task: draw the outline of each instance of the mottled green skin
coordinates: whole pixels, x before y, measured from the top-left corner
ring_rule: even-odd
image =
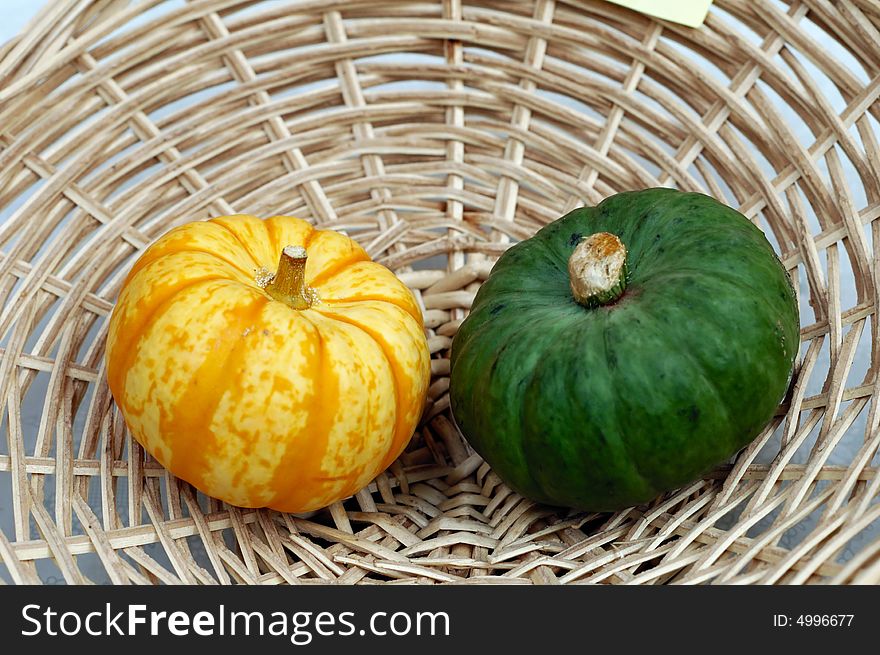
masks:
[[[660,188],[614,195],[593,208],[578,208],[507,251],[495,265],[453,342],[450,398],[455,419],[467,439],[509,486],[533,500],[595,511],[610,511],[642,503],[697,479],[750,442],[769,421],[786,391],[799,345],[799,320],[795,295],[785,270],[761,231],[738,212],[704,195]],[[629,283],[625,294],[612,304],[590,310],[576,303],[569,288],[567,261],[581,237],[602,231],[616,234],[628,248]]]

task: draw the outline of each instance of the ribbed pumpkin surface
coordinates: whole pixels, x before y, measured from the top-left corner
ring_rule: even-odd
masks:
[[[455,418],[467,438],[509,485],[534,500],[592,510],[615,510],[643,502],[692,481],[751,441],[771,418],[786,389],[799,345],[797,303],[787,274],[761,231],[739,213],[707,196],[668,189],[652,189],[615,195],[596,206],[575,210],[504,253],[475,298],[471,312],[458,331],[452,346],[451,402]],[[617,235],[628,249],[629,282],[625,293],[613,303],[588,309],[574,300],[569,282],[568,258],[583,237],[604,232]]]
[[[288,512],[319,508],[356,492],[392,462],[408,443],[422,411],[430,372],[421,314],[410,291],[386,268],[371,261],[364,249],[338,232],[317,230],[304,221],[288,217],[258,218],[242,215],[186,224],[163,236],[136,262],[123,287],[110,324],[106,360],[110,389],[136,439],[173,473],[211,495],[244,507],[267,506]],[[258,282],[277,266],[284,246],[304,246],[308,253],[304,278],[318,298],[309,309],[297,310],[271,298]]]

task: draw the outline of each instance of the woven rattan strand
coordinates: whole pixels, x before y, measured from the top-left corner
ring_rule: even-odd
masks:
[[[217,0],[52,0],[19,37],[0,47],[0,284],[0,398],[3,412],[0,448],[0,576],[12,582],[215,583],[880,583],[878,268],[875,242],[880,238],[880,5],[874,0],[718,0],[700,30],[664,23],[599,0],[287,1]],[[447,390],[450,342],[495,257],[567,210],[618,191],[659,185],[706,192],[738,208],[766,232],[794,277],[802,313],[802,343],[792,390],[769,427],[734,460],[700,481],[645,506],[610,515],[575,513],[534,504],[510,491],[463,441],[450,418]],[[228,213],[292,214],[347,232],[407,282],[423,305],[433,359],[429,408],[407,452],[357,496],[306,518],[224,506],[170,476],[132,442],[108,392],[102,360],[108,317],[123,277],[139,251],[174,224]]]

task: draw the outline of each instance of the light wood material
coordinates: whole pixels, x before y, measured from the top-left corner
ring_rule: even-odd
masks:
[[[719,0],[699,31],[651,19],[609,3],[587,0],[282,1],[202,0],[186,3],[52,1],[19,37],[0,49],[0,256],[0,396],[4,413],[0,449],[0,500],[12,518],[0,527],[0,556],[7,581],[149,583],[367,583],[415,580],[428,583],[879,583],[880,577],[878,288],[876,242],[880,236],[880,9],[874,0],[762,2]],[[767,233],[793,276],[802,308],[802,344],[791,392],[764,433],[729,464],[656,502],[612,515],[579,514],[536,505],[512,493],[463,441],[450,416],[448,392],[450,342],[497,255],[564,212],[618,191],[658,185],[707,192],[740,209]],[[139,251],[175,224],[234,212],[295,215],[349,234],[413,288],[425,313],[434,375],[423,423],[405,454],[364,491],[323,511],[301,517],[226,507],[174,479],[132,442],[107,390],[102,362],[108,315],[123,278]]]

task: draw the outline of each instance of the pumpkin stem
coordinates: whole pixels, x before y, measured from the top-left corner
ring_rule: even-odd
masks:
[[[263,288],[271,297],[288,305],[294,309],[300,310],[309,308],[316,299],[314,290],[306,286],[304,273],[307,256],[305,247],[288,245],[283,249],[280,259],[278,268],[273,278],[267,282]]]
[[[568,261],[568,269],[571,290],[576,301],[587,308],[614,303],[626,290],[627,264],[627,249],[617,236],[606,232],[599,232],[582,239],[573,252]]]

